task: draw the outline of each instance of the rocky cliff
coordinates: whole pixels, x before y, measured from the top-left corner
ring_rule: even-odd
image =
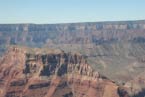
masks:
[[[145,32],[144,34],[145,28],[145,21],[143,20],[141,21],[128,21],[108,22],[104,22],[84,23],[78,23],[58,24],[0,24],[0,44],[21,44],[31,46],[38,46],[36,47],[42,46],[46,44],[52,44],[50,43],[57,44],[85,44],[92,43],[96,44],[120,41],[127,41],[144,42],[145,40]]]
[[[60,50],[46,50],[45,52],[37,49],[32,50],[28,50],[23,48],[12,47],[6,52],[5,56],[2,57],[0,61],[0,93],[1,97],[128,97],[126,92],[122,92],[124,91],[119,88],[120,87],[107,78],[99,74],[99,73],[92,69],[92,68],[87,62],[86,57],[83,56],[79,54],[70,53],[66,53]]]

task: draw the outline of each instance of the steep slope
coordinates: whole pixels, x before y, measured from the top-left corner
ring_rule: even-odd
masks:
[[[118,94],[123,90],[119,90],[119,86],[118,86],[110,80],[103,76],[102,76],[97,72],[93,70],[87,62],[85,57],[84,57],[79,54],[64,53],[63,51],[57,50],[47,50],[47,52],[37,49],[31,50],[33,49],[26,50],[28,49],[20,48],[12,47],[12,48],[8,50],[1,60],[0,63],[0,93],[1,97],[127,97],[127,93],[122,94]],[[119,96],[122,95],[124,96]]]
[[[135,77],[133,77],[135,78],[131,80],[127,82],[126,82],[124,86],[128,88],[128,93],[132,95],[134,97],[144,97],[145,95],[145,75],[144,77],[145,73],[145,72],[142,72],[142,73]]]

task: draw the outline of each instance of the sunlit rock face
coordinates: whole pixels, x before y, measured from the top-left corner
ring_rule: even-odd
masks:
[[[49,51],[49,53],[45,53],[29,52],[25,49],[14,47],[13,47],[7,51],[0,61],[0,93],[1,97],[127,97],[127,93],[123,94],[122,93],[123,90],[119,90],[119,86],[118,86],[113,82],[105,77],[100,75],[96,70],[95,72],[87,62],[85,57],[79,54],[66,53],[62,51]],[[124,96],[119,96],[122,94]]]

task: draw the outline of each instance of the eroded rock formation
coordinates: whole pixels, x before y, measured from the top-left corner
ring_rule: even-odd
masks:
[[[85,57],[80,55],[81,54],[66,53],[62,51],[55,51],[47,53],[41,53],[35,52],[31,53],[24,49],[13,47],[11,49],[7,51],[0,61],[0,93],[1,97],[127,97],[127,94],[122,94],[123,90],[119,89],[119,86],[118,86],[113,82],[105,77],[101,75],[97,72],[93,70],[87,62]]]

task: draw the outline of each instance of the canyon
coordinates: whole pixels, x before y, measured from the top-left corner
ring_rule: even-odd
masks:
[[[0,79],[1,87],[0,91],[1,95],[8,97],[27,97],[44,97],[44,95],[48,95],[54,97],[121,97],[126,97],[129,95],[132,97],[144,97],[145,79],[144,75],[145,65],[145,20],[137,20],[135,21],[119,21],[99,22],[77,23],[51,24],[0,24]],[[13,50],[15,48],[18,50]]]

